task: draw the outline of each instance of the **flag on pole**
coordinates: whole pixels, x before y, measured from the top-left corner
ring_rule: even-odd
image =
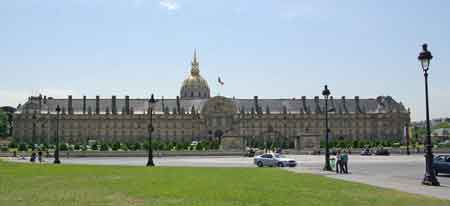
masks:
[[[218,82],[220,85],[224,85],[224,82],[220,79],[222,78],[218,77]]]

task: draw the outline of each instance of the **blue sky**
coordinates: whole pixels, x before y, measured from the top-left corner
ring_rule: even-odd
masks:
[[[152,0],[18,0],[0,2],[0,69],[2,76],[0,86],[0,105],[17,105],[24,102],[29,95],[41,93],[56,97],[88,95],[92,97],[98,94],[104,97],[116,96],[147,97],[151,93],[173,99],[178,93],[183,79],[187,76],[194,48],[199,50],[201,74],[208,80],[213,94],[217,93],[216,81],[219,75],[226,84],[220,93],[229,97],[250,98],[257,95],[261,98],[288,98],[306,96],[310,98],[320,95],[324,84],[328,84],[334,96],[372,98],[382,95],[389,95],[411,108],[413,119],[425,119],[423,77],[417,58],[422,42],[427,42],[434,58],[431,65],[430,76],[431,114],[433,118],[450,116],[449,104],[450,98],[450,1],[442,0],[425,1],[401,0],[392,1],[382,0],[372,1],[350,0],[346,1],[260,0],[256,1]]]

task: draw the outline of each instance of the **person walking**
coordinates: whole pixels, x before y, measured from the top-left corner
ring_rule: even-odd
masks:
[[[342,169],[345,174],[348,174],[348,154],[346,150],[344,150],[341,156],[341,159]]]
[[[341,158],[340,152],[338,149],[336,152],[336,164],[335,169],[336,167],[336,173],[342,173]]]
[[[42,163],[43,159],[42,156],[43,154],[41,150],[39,150],[38,153],[38,159],[39,163]]]

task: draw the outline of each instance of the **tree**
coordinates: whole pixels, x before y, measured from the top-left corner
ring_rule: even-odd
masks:
[[[445,121],[446,122],[442,122],[433,127],[433,129],[446,128],[450,128],[450,123]]]
[[[0,110],[0,137],[2,136],[6,136],[8,133],[8,127],[7,129],[8,121],[8,117],[6,113]]]

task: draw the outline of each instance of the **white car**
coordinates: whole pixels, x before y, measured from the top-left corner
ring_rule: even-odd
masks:
[[[297,162],[293,159],[289,159],[279,154],[273,153],[269,153],[261,155],[255,157],[254,160],[254,164],[255,164],[259,167],[267,166],[274,167],[272,166],[285,167],[293,167],[297,166]]]

